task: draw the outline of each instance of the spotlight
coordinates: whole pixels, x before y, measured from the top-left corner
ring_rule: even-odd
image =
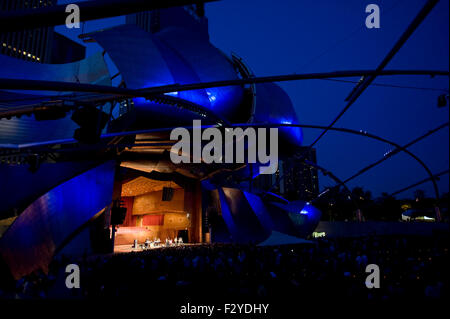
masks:
[[[441,108],[447,106],[447,101],[449,97],[449,95],[447,94],[443,94],[438,97],[438,101],[437,104],[439,108]]]

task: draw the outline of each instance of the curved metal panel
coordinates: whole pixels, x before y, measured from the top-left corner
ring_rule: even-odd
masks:
[[[126,83],[128,88],[140,88],[165,85],[174,83],[172,75],[159,50],[154,43],[151,34],[141,29],[135,25],[121,25],[112,28],[92,33],[90,36],[98,42],[106,51],[114,62]]]
[[[253,242],[258,243],[268,238],[273,231],[297,237],[306,237],[312,233],[319,223],[321,212],[316,207],[303,201],[295,201],[283,203],[273,202],[262,199],[259,195],[247,192],[237,188],[232,188],[222,187],[217,189],[218,199],[222,218],[230,234],[232,242]],[[227,241],[226,237],[222,233],[221,237]],[[214,228],[213,233],[215,233],[217,229]],[[214,227],[218,226],[214,223]]]
[[[199,78],[192,68],[180,55],[169,48],[151,34],[134,25],[123,25],[90,34],[107,52],[120,72],[128,88],[132,89],[160,86],[177,83],[183,84],[199,82]],[[133,98],[136,121],[133,127],[137,128],[175,126],[192,124],[192,120],[200,117],[193,112],[162,103],[156,103],[143,98]],[[169,94],[206,107],[211,108],[205,89],[191,91],[169,93]]]
[[[222,53],[211,45],[205,37],[198,37],[195,33],[177,28],[168,28],[159,33],[151,34],[133,25],[124,25],[91,34],[91,35],[109,54],[119,70],[129,88],[141,88],[167,85],[176,83],[186,84],[223,79],[238,79],[237,75],[232,65]],[[202,106],[222,117],[227,117],[236,111],[242,99],[242,87],[222,87],[221,88],[203,89],[169,93],[168,94]],[[134,102],[136,111],[146,116],[147,120],[153,125],[161,126],[168,125],[167,121],[192,124],[192,118],[198,118],[198,116],[186,110],[181,110],[165,104],[152,103],[143,98],[135,98]]]
[[[273,224],[268,211],[260,196],[247,192],[243,191],[243,193],[246,199],[252,210],[255,214],[263,227],[267,229],[273,229]]]
[[[252,118],[254,123],[262,123],[298,124],[298,119],[292,103],[286,92],[277,85],[269,82],[270,83],[259,83],[255,85],[256,98],[255,111]],[[303,135],[301,128],[297,127],[283,127],[279,129],[281,138],[291,144],[298,146],[302,145]]]
[[[222,189],[218,188],[218,195],[220,203],[220,208],[223,219],[227,227],[232,239],[238,239],[239,237],[239,231],[232,215],[232,213],[226,201],[226,198],[224,193]]]
[[[275,230],[287,234],[296,236],[305,237],[311,234],[317,226],[320,220],[321,213],[319,209],[308,203],[298,200],[300,201],[293,201],[286,204],[271,202],[269,204],[271,208],[269,209],[271,217],[275,222]]]
[[[71,63],[63,64],[45,64],[26,61],[0,54],[0,62],[2,66],[0,69],[0,78],[35,80],[60,81],[65,82],[74,82],[96,84],[107,85],[111,85],[110,75],[102,54],[103,53],[99,52],[83,60]],[[42,95],[58,95],[58,92],[46,91],[14,91],[20,93]]]
[[[84,60],[72,63],[64,64],[42,64],[20,60],[3,55],[0,55],[0,62],[3,66],[0,69],[0,77],[15,79],[49,80],[53,81],[76,82],[106,85],[111,85],[110,76],[105,62],[101,53],[97,53]],[[60,139],[71,138],[77,126],[68,116],[60,120],[38,121],[33,117],[13,118],[9,120],[5,119],[0,120],[0,144],[18,144]],[[36,103],[47,100],[46,96],[59,95],[63,97],[60,93],[45,91],[0,91],[0,109],[8,109],[29,104]]]
[[[233,241],[238,242],[260,242],[268,238],[271,234],[270,223],[267,218],[261,218],[265,212],[261,211],[257,212],[252,208],[261,208],[258,204],[255,197],[250,194],[247,197],[242,190],[234,188],[226,188],[224,187],[219,190],[222,215],[233,237]]]
[[[0,252],[3,258],[10,268],[12,274],[17,279],[39,268],[47,272],[49,263],[58,247],[72,234],[111,202],[115,167],[115,163],[111,161],[96,167],[56,187],[39,198],[24,211],[14,222],[1,239],[0,244]]]
[[[203,37],[199,37],[196,33],[190,31],[182,28],[172,27],[174,28],[167,28],[155,35],[164,43],[184,58],[192,67],[196,72],[201,82],[238,79],[236,72],[230,60],[219,50]],[[243,89],[239,86],[228,86],[226,87],[208,88],[206,91],[211,107],[212,111],[226,118],[230,119],[232,115],[239,111],[238,108],[243,97]]]
[[[0,189],[0,201],[2,204],[0,208],[0,219],[9,216],[15,208],[20,212],[32,203],[35,199],[44,194],[56,186],[93,167],[97,166],[99,162],[91,161],[82,161],[78,162],[41,163],[37,172],[31,172],[27,164],[19,165],[14,165],[0,164],[0,174],[1,178]]]

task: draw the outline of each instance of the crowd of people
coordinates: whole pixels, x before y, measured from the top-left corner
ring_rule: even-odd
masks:
[[[308,245],[289,245],[261,247],[249,244],[217,244],[193,246],[177,246],[129,253],[84,257],[73,260],[64,257],[53,261],[48,274],[36,272],[17,281],[13,290],[0,292],[2,298],[88,298],[131,297],[160,298],[166,296],[170,298],[229,298],[260,298],[320,298],[362,300],[428,299],[445,298],[449,296],[449,244],[448,237],[409,237],[374,237],[337,239],[321,238]],[[80,289],[67,289],[65,285],[65,266],[71,263],[79,264],[81,276]],[[365,283],[368,275],[365,268],[369,264],[376,264],[380,270],[380,288],[367,288]]]

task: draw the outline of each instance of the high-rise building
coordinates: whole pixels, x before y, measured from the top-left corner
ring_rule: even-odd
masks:
[[[204,15],[204,4],[200,4],[196,5],[189,5],[182,7],[177,7],[165,9],[160,9],[151,11],[141,12],[126,16],[126,24],[135,24],[146,31],[152,33],[158,32],[168,27],[180,26],[184,29],[188,29],[194,31],[198,35],[205,35],[208,39],[208,23],[207,19]]]
[[[280,192],[287,200],[304,200],[309,201],[317,197],[319,193],[318,174],[317,168],[311,166],[299,161],[296,157],[293,157],[282,161],[281,165],[282,171],[282,179],[280,179]],[[313,148],[308,150],[308,147],[301,147],[299,152],[308,162],[316,163],[316,150]]]
[[[309,151],[307,147],[300,147],[297,153],[298,155],[286,159],[280,160],[277,172],[272,175],[260,175],[254,180],[252,185],[255,189],[259,189],[265,191],[270,191],[280,195],[289,200],[302,200],[309,201],[317,197],[319,193],[318,174],[317,169],[298,160],[298,157],[303,156],[308,162],[316,163],[316,151],[313,147]]]
[[[54,31],[54,27],[39,27],[41,28],[30,29],[12,32],[0,32],[0,53],[6,55],[17,58],[40,63],[67,63],[80,60],[85,57],[85,47]],[[0,0],[0,11],[10,11],[28,9],[34,9],[56,5],[57,0]]]
[[[53,27],[41,27],[39,28],[13,32],[0,32],[0,53],[6,55],[30,61],[45,63],[49,63],[51,58],[51,47],[54,31]],[[0,0],[0,11],[10,11],[46,7],[56,4],[56,0]]]

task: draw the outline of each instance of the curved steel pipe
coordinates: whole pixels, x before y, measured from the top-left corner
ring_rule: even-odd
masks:
[[[424,168],[433,184],[436,200],[439,200],[439,192],[435,177],[434,176],[426,164],[418,157],[404,147],[394,142],[367,132],[360,130],[361,131],[345,128],[338,128],[332,127],[330,130],[342,132],[366,137],[380,141],[391,145],[398,150],[406,153],[414,159]],[[323,129],[327,126],[317,125],[295,124],[285,124],[281,123],[263,124],[254,123],[254,124],[243,123],[239,124],[232,124],[231,127],[295,127],[317,129]],[[171,130],[174,128],[163,128],[159,129],[151,129],[105,134],[101,136],[102,139],[140,134],[159,132],[166,132]],[[51,146],[53,141],[48,141],[44,143],[38,143],[14,147],[15,150],[26,150],[31,148],[36,150],[38,148],[42,146]],[[77,141],[73,139],[68,139],[63,141],[54,141],[53,144],[62,144],[77,143]],[[106,148],[115,147],[114,145],[102,145],[98,148]],[[209,125],[203,125],[202,129],[215,126]],[[51,152],[57,152],[57,150],[48,148],[47,150]],[[186,126],[185,128],[189,129],[190,127]]]
[[[449,76],[450,72],[441,70],[385,70],[381,71],[371,70],[345,70],[331,72],[299,74],[281,75],[217,81],[186,84],[173,84],[161,86],[138,89],[116,88],[117,87],[99,85],[51,81],[14,79],[0,78],[0,89],[11,90],[30,90],[51,91],[74,92],[86,92],[118,95],[120,97],[146,97],[150,95],[201,89],[238,85],[272,82],[280,82],[298,80],[304,80],[334,78],[340,78],[370,76],[417,75],[442,76]]]

